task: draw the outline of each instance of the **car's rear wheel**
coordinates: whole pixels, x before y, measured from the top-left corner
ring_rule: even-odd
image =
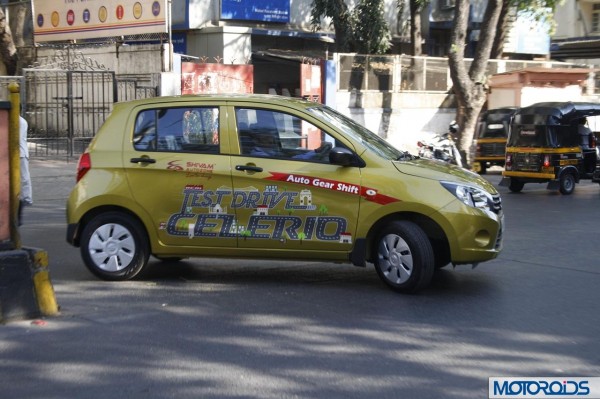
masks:
[[[561,175],[559,183],[559,192],[565,195],[569,195],[572,194],[575,188],[576,181],[575,180],[575,176],[571,173],[566,173],[562,175]]]
[[[516,179],[515,178],[511,178],[510,180],[509,189],[511,192],[521,192],[524,186],[524,182]]]
[[[83,260],[90,271],[96,276],[105,280],[119,281],[131,279],[138,275],[147,264],[149,256],[149,245],[145,231],[138,221],[128,215],[117,212],[108,212],[94,217],[84,228],[81,237],[81,252]]]
[[[414,293],[426,287],[431,281],[434,269],[434,254],[432,246],[428,238],[419,226],[409,221],[395,221],[388,224],[381,232],[377,238],[374,257],[376,270],[381,279],[391,288],[401,293]]]

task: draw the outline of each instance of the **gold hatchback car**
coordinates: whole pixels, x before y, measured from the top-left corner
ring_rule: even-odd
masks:
[[[395,148],[354,121],[324,105],[293,98],[262,95],[208,95],[153,98],[117,104],[79,161],[77,182],[67,202],[68,242],[81,248],[82,259],[93,274],[105,280],[126,280],[137,276],[148,263],[149,256],[169,260],[193,257],[257,258],[347,262],[361,267],[372,262],[381,279],[394,290],[410,293],[428,286],[435,269],[451,264],[475,264],[497,257],[502,247],[503,216],[499,194],[491,184],[473,172],[437,161],[421,159]]]

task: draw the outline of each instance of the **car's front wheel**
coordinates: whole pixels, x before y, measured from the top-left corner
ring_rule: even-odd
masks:
[[[374,257],[376,270],[381,279],[394,290],[404,293],[414,293],[426,287],[431,281],[435,265],[433,248],[427,236],[419,226],[409,221],[395,221],[388,224],[381,232],[377,238]]]
[[[83,229],[80,242],[82,258],[90,271],[96,276],[105,280],[119,281],[132,279],[140,273],[147,264],[149,256],[149,245],[145,231],[138,221],[128,215],[117,212],[108,212],[94,217]]]

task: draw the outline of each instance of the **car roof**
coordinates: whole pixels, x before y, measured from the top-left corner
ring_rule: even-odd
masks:
[[[312,108],[318,106],[322,106],[322,104],[313,102],[300,98],[266,94],[197,94],[195,95],[187,95],[173,96],[155,97],[124,102],[116,104],[120,107],[132,107],[151,104],[170,104],[176,106],[178,105],[185,106],[190,103],[197,102],[205,103],[214,102],[224,102],[228,101],[243,102],[248,102],[257,105],[263,104],[280,105],[285,105],[300,108]]]

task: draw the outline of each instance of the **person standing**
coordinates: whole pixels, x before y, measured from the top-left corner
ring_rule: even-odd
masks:
[[[22,225],[22,211],[24,206],[32,205],[33,204],[31,179],[29,169],[29,154],[27,140],[28,122],[21,116],[19,116],[20,151],[20,178],[21,182],[20,193],[20,198],[18,214],[18,224]]]

